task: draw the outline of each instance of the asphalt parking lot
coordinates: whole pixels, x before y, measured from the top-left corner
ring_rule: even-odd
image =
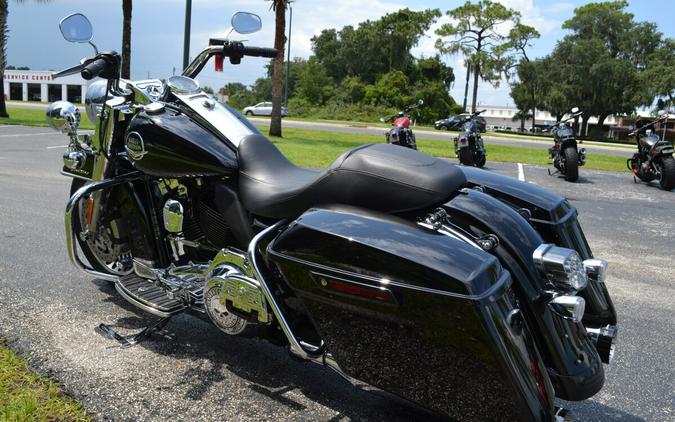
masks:
[[[33,368],[58,380],[98,420],[307,420],[326,421],[359,420],[379,421],[430,420],[425,413],[385,396],[358,391],[332,371],[292,360],[283,349],[252,339],[226,337],[210,325],[187,315],[176,317],[160,335],[127,350],[95,333],[94,328],[102,322],[113,325],[125,334],[144,326],[146,317],[116,295],[113,286],[75,270],[67,260],[64,244],[63,213],[71,180],[60,175],[62,147],[68,142],[64,136],[43,128],[0,126],[0,180],[3,190],[0,200],[0,335],[8,338],[11,346],[29,359]],[[675,282],[672,269],[675,256],[675,192],[665,192],[654,186],[634,183],[629,173],[613,173],[581,169],[579,183],[571,184],[558,177],[548,175],[545,167],[524,165],[521,174],[526,181],[555,191],[569,198],[579,211],[581,223],[596,256],[609,260],[608,286],[619,314],[619,338],[615,363],[606,368],[605,388],[589,401],[565,404],[583,421],[675,420]],[[520,176],[517,164],[488,162],[488,169],[516,177]]]

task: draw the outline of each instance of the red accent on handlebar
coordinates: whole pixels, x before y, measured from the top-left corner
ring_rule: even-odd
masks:
[[[222,53],[218,53],[214,55],[215,65],[215,72],[223,72],[223,66],[224,56]]]

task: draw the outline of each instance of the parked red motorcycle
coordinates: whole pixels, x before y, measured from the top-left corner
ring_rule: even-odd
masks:
[[[415,135],[410,127],[411,125],[410,112],[420,107],[425,103],[421,99],[415,104],[409,105],[402,111],[386,119],[384,118],[380,118],[380,122],[392,122],[393,128],[385,132],[385,135],[387,143],[401,146],[417,150]]]

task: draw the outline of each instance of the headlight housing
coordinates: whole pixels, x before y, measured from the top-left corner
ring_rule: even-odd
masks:
[[[588,282],[587,271],[581,258],[577,252],[571,249],[555,246],[551,244],[542,244],[533,252],[533,260],[536,267],[544,278],[552,284],[556,288],[565,291],[573,290],[578,291],[586,287]]]

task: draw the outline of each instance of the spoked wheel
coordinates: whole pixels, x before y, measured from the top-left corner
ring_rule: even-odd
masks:
[[[577,181],[578,177],[578,153],[576,149],[571,147],[564,150],[565,160],[565,177],[567,181],[573,182]]]
[[[133,271],[130,247],[121,219],[108,209],[104,209],[100,216],[96,229],[91,232],[84,233],[82,222],[87,220],[87,201],[83,198],[79,204],[74,221],[74,233],[83,254],[93,269],[99,272],[120,276],[129,274]],[[71,196],[87,182],[80,179],[73,179],[71,186]]]
[[[659,181],[661,188],[667,191],[673,190],[675,187],[675,159],[671,155],[662,159],[662,163]]]

